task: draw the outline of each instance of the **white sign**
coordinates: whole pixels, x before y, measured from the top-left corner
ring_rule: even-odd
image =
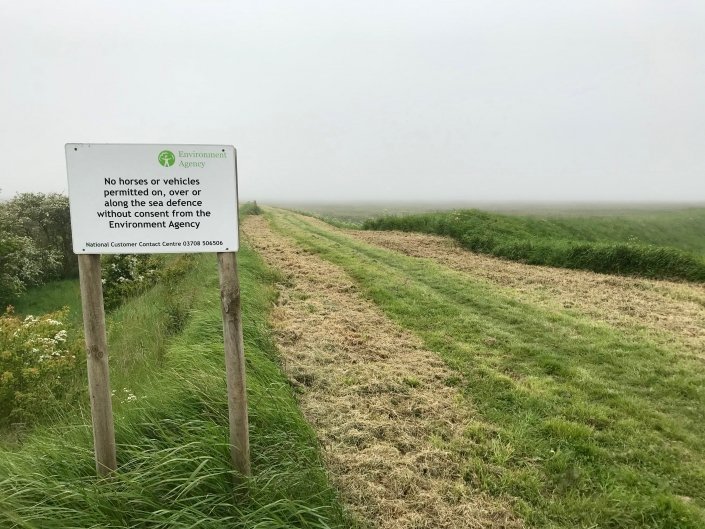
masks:
[[[71,144],[66,144],[66,154],[73,243],[73,251],[79,254],[234,252],[238,250],[238,205],[236,171],[236,153],[233,146],[219,145]]]

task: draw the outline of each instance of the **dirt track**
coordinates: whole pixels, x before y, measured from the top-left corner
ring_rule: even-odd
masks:
[[[515,528],[524,525],[511,512],[507,505],[469,488],[461,476],[459,454],[435,447],[433,439],[439,437],[449,441],[443,445],[460,447],[471,442],[462,435],[468,425],[479,419],[472,414],[471,407],[448,382],[454,375],[434,353],[424,349],[419,340],[386,318],[375,305],[361,297],[352,282],[343,271],[318,257],[305,252],[288,239],[272,231],[262,216],[249,216],[243,226],[247,240],[271,266],[284,274],[272,320],[287,374],[300,391],[300,404],[305,415],[316,431],[323,446],[327,465],[346,505],[363,522],[379,528]]]

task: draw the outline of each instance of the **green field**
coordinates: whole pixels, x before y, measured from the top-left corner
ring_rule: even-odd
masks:
[[[472,203],[464,202],[406,202],[358,202],[354,203],[300,202],[277,204],[280,208],[310,214],[326,220],[340,221],[355,225],[361,225],[370,219],[388,216],[401,216],[431,213],[445,213],[462,210],[476,210],[504,215],[550,219],[580,219],[588,222],[604,220],[655,223],[661,224],[679,221],[693,213],[697,217],[702,217],[705,207],[704,203],[682,204],[596,203],[529,203],[513,202],[509,203],[497,202]]]
[[[368,296],[394,321],[417,334],[459,374],[458,383],[466,405],[480,414],[475,422],[467,426],[464,443],[459,446],[436,441],[463,460],[467,485],[511,502],[529,527],[573,528],[577,527],[702,528],[705,524],[705,380],[700,353],[672,342],[671,346],[635,327],[616,328],[570,309],[551,309],[517,298],[512,290],[454,270],[428,259],[419,259],[365,244],[348,235],[285,211],[269,213],[273,227],[305,249],[344,269]]]
[[[705,281],[705,208],[689,208],[680,210],[648,211],[632,211],[620,214],[595,214],[588,216],[558,214],[508,215],[476,210],[463,210],[405,215],[388,215],[367,220],[361,225],[366,230],[397,230],[450,236],[470,250],[528,263],[643,277]]]

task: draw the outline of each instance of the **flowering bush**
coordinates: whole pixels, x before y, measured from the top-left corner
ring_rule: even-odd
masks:
[[[0,218],[0,310],[4,310],[7,304],[14,302],[28,287],[39,285],[56,278],[59,265],[58,255],[51,251],[39,248],[32,239],[4,232],[2,228],[2,223]]]
[[[30,287],[37,286],[58,278],[75,277],[77,270],[77,261],[72,249],[70,229],[68,198],[59,194],[23,193],[7,201],[0,201],[0,311],[13,302]]]
[[[31,423],[52,411],[56,403],[65,398],[66,394],[75,385],[71,383],[79,371],[83,354],[79,336],[69,330],[63,322],[67,317],[67,309],[37,317],[29,316],[22,318],[15,316],[10,308],[0,316],[0,423]]]
[[[140,294],[156,283],[159,278],[159,272],[163,265],[163,258],[158,255],[138,254],[119,254],[105,256],[102,267],[103,290],[105,310],[111,310],[123,303],[125,299]]]

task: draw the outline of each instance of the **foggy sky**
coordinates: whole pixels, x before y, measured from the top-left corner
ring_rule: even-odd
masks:
[[[264,201],[309,200],[679,201],[705,200],[705,1],[608,0],[358,1],[104,1],[1,2],[0,8],[0,187],[4,198],[23,191],[67,191],[63,145],[67,142],[234,144],[238,150],[240,197]]]

